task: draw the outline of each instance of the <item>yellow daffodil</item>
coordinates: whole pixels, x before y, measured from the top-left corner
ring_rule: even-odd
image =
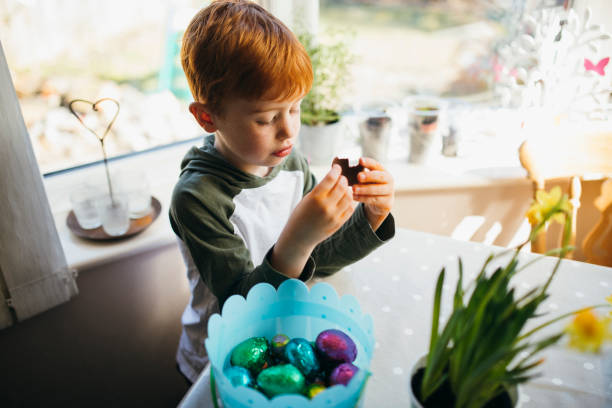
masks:
[[[595,353],[599,351],[604,341],[612,339],[612,333],[610,329],[611,318],[607,317],[600,318],[592,309],[588,309],[581,312],[577,313],[572,322],[567,326],[566,331],[569,336],[569,346],[582,351],[593,352]]]
[[[560,186],[555,186],[548,192],[542,190],[536,191],[536,197],[527,212],[526,215],[531,225],[538,225],[544,220],[549,217],[549,213],[559,204],[559,209],[567,213],[571,212],[571,204],[566,195],[563,195]],[[564,212],[557,212],[549,218],[562,224],[564,223]]]

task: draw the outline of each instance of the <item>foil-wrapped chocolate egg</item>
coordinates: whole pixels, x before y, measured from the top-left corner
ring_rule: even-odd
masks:
[[[321,357],[322,356],[326,363],[333,365],[345,362],[348,363],[352,363],[355,359],[357,355],[357,349],[355,344],[351,338],[342,331],[335,329],[329,329],[321,332],[317,337],[315,342],[317,351]]]
[[[305,377],[311,379],[319,373],[320,369],[320,365],[315,352],[310,342],[302,338],[294,338],[289,341],[285,347],[285,351],[284,353],[286,361],[298,368]]]
[[[239,366],[247,369],[255,376],[268,365],[269,355],[268,357],[269,349],[267,340],[263,337],[253,337],[248,339],[247,339],[235,346],[231,353],[230,361],[233,366]]]
[[[305,379],[301,372],[294,366],[290,364],[283,364],[281,365],[272,366],[261,371],[257,377],[257,384],[266,395],[271,398],[280,394],[297,394],[303,392],[305,384]]]
[[[347,385],[349,382],[358,371],[360,369],[351,363],[342,363],[333,369],[330,375],[329,381],[331,385],[335,385],[340,384]]]
[[[325,390],[326,387],[322,384],[318,383],[312,383],[307,387],[306,391],[306,395],[311,399],[315,397],[316,395]]]
[[[231,366],[224,371],[225,376],[227,377],[233,386],[253,386],[254,382],[253,378],[249,370],[243,367],[239,366]]]
[[[284,353],[285,347],[290,341],[289,337],[283,334],[277,334],[271,339],[270,344],[270,348],[273,356],[278,360],[284,359]]]

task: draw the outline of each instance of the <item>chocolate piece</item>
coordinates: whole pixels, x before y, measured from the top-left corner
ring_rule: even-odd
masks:
[[[360,172],[364,170],[364,167],[360,164],[350,167],[348,158],[341,159],[337,157],[335,157],[332,164],[338,164],[342,169],[342,174],[346,177],[348,181],[348,185],[351,186],[355,184],[359,184],[357,176]]]

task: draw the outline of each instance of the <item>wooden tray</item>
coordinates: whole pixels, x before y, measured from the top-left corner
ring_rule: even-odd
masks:
[[[117,236],[108,235],[101,226],[94,229],[83,229],[78,222],[72,209],[67,216],[66,223],[69,229],[76,235],[82,238],[99,241],[121,240],[135,235],[146,229],[159,215],[161,211],[161,203],[154,197],[151,198],[151,212],[143,217],[135,219],[130,219],[130,225],[128,229],[124,234]]]

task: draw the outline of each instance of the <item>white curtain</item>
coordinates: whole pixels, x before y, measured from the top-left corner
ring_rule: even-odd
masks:
[[[4,328],[66,301],[78,293],[74,277],[68,266],[57,232],[44,188],[42,179],[20,108],[11,78],[3,49],[0,42],[0,328]]]

